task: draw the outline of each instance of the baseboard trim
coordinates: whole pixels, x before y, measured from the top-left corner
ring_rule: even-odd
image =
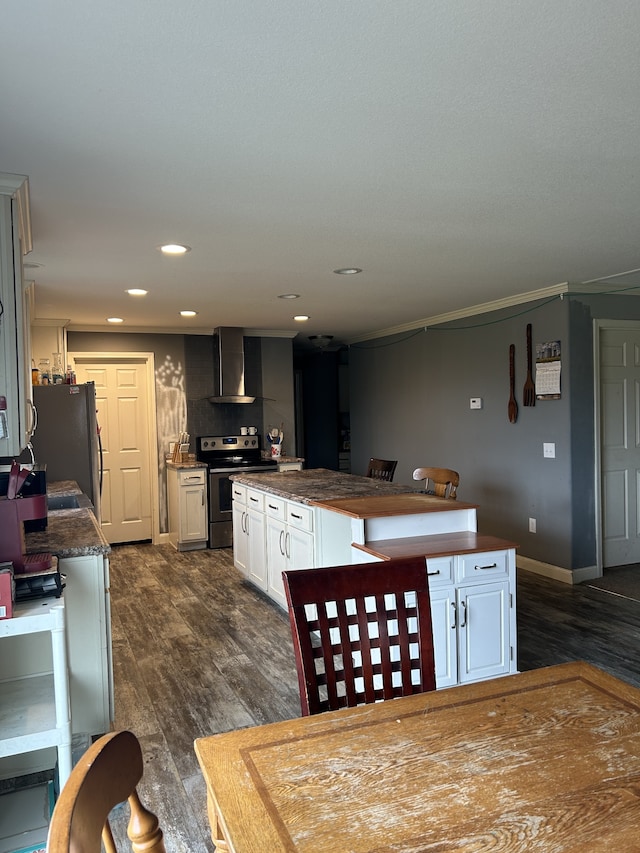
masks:
[[[595,579],[601,576],[596,565],[573,570],[564,568],[532,559],[524,556],[517,555],[516,560],[517,569],[518,568],[572,585],[582,583],[583,581]]]

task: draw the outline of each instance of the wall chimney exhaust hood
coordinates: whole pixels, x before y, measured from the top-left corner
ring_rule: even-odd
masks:
[[[235,403],[246,404],[255,402],[255,396],[249,396],[245,394],[243,329],[234,327],[220,327],[214,331],[219,340],[219,368],[217,376],[217,393],[208,399],[212,403]]]

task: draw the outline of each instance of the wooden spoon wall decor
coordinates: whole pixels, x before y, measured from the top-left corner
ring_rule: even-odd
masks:
[[[526,328],[527,348],[527,374],[525,384],[523,390],[523,406],[534,407],[536,397],[535,390],[535,386],[532,375],[532,325],[528,323]]]
[[[510,388],[510,395],[508,405],[508,418],[510,423],[515,423],[518,415],[518,406],[515,397],[515,345],[511,344],[509,348],[509,366]]]

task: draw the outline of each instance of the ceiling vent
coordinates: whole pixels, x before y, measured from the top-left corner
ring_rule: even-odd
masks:
[[[219,361],[216,382],[217,393],[208,399],[212,403],[235,403],[246,404],[255,402],[255,396],[248,396],[245,392],[244,347],[243,329],[234,327],[220,327],[214,331],[219,340]]]

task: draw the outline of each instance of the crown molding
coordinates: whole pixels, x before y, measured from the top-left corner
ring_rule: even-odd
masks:
[[[38,320],[33,324],[41,325],[65,323],[68,332],[106,333],[157,334],[186,335],[198,335],[213,336],[218,326],[214,327],[201,328],[149,327],[114,325],[105,326],[101,325],[79,324],[70,323],[70,321]],[[299,332],[286,330],[247,329],[243,328],[244,337],[287,338],[293,339]]]
[[[571,286],[567,281],[553,286],[492,301],[438,315],[428,317],[405,324],[369,333],[349,339],[346,344],[357,343],[363,341],[397,334],[438,325],[523,304],[528,302],[560,296],[570,291]]]

